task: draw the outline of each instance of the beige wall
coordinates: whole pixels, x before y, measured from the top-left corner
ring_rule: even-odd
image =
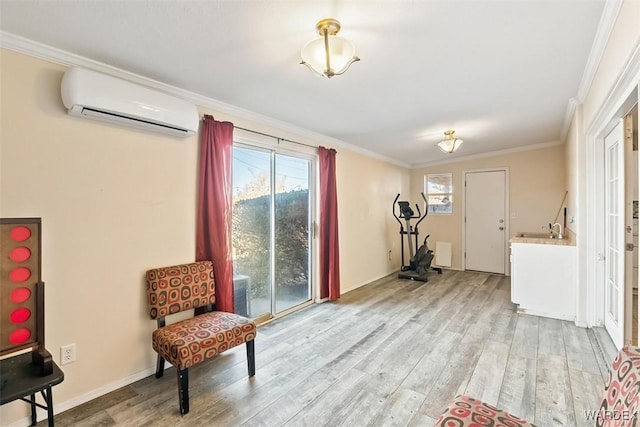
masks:
[[[624,1],[602,57],[584,103],[577,106],[573,116],[570,128],[565,140],[566,156],[567,183],[570,190],[567,203],[571,215],[575,216],[576,222],[569,227],[578,235],[580,212],[586,210],[585,200],[587,192],[586,183],[587,160],[586,155],[586,134],[621,73],[636,46],[640,41],[640,1]]]
[[[149,339],[155,323],[147,318],[143,274],[150,267],[194,261],[198,137],[176,139],[68,116],[60,100],[60,81],[65,67],[6,50],[1,50],[1,100],[0,217],[41,217],[43,222],[43,278],[46,283],[46,346],[58,362],[60,345],[77,344],[77,362],[64,366],[65,381],[55,388],[56,408],[68,408],[152,372],[155,360]],[[408,190],[409,180],[408,170],[337,147],[341,257],[341,280],[345,291],[392,272],[400,263],[387,261],[386,251],[394,245],[397,233],[387,215],[394,193]],[[313,141],[223,114],[207,111],[220,120],[230,120],[241,126],[316,145]],[[27,416],[27,405],[20,402],[2,406],[0,412],[1,424],[6,425]]]
[[[420,198],[420,193],[423,189],[424,176],[433,173],[453,173],[454,203],[452,215],[430,215],[420,226],[421,233],[430,235],[430,248],[435,248],[435,241],[451,242],[453,251],[452,268],[462,269],[462,202],[464,187],[463,180],[464,172],[469,171],[496,168],[508,168],[509,172],[510,233],[512,237],[516,232],[548,230],[548,224],[554,222],[566,189],[564,171],[564,147],[559,145],[537,150],[526,151],[433,166],[411,170],[411,199],[416,203]],[[558,219],[562,223],[562,213]]]
[[[365,157],[346,151],[338,151],[338,176],[340,251],[341,284],[343,292],[353,289],[399,269],[400,265],[400,246],[399,227],[392,215],[392,204],[397,192],[409,192],[409,173],[407,169],[397,167],[381,161]],[[393,254],[389,260],[388,250]]]
[[[623,70],[633,51],[640,41],[640,1],[634,0],[627,0],[622,3],[616,22],[601,59],[589,91],[584,101],[584,132],[588,131],[589,127]]]
[[[617,19],[597,68],[596,73],[583,103],[576,108],[566,140],[566,164],[568,184],[570,190],[567,205],[571,215],[575,215],[576,223],[572,224],[572,230],[576,233],[578,252],[578,285],[576,299],[576,323],[582,325],[594,325],[602,320],[604,309],[599,307],[598,301],[604,300],[604,291],[600,289],[588,289],[592,274],[590,270],[594,264],[595,254],[588,253],[587,240],[589,232],[585,219],[588,212],[597,212],[597,207],[587,205],[587,195],[596,190],[588,187],[588,175],[594,173],[594,165],[587,157],[587,135],[607,102],[622,104],[626,99],[608,99],[640,41],[640,2],[625,0],[621,5]]]

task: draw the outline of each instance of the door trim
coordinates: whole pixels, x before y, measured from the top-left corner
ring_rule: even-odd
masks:
[[[597,110],[589,123],[584,123],[584,114],[582,105],[578,105],[574,119],[579,121],[577,143],[578,148],[574,153],[576,160],[578,192],[576,199],[578,219],[577,225],[578,273],[578,291],[576,309],[576,325],[589,327],[602,325],[604,316],[603,294],[604,290],[601,263],[596,257],[600,247],[598,221],[599,198],[600,194],[595,191],[601,171],[598,163],[599,155],[608,123],[623,116],[622,111],[628,111],[634,102],[638,102],[640,93],[640,43],[635,43],[624,63],[619,67],[620,73],[608,85],[600,103],[596,106]],[[584,143],[585,150],[581,149]]]
[[[505,238],[504,253],[503,255],[505,276],[510,276],[509,248],[510,230],[510,188],[509,167],[498,167],[496,168],[488,168],[464,170],[462,172],[462,213],[461,218],[462,242],[460,255],[462,262],[462,270],[466,270],[466,257],[464,256],[466,251],[466,228],[465,223],[466,201],[466,175],[469,173],[496,172],[501,171],[505,172]]]
[[[625,208],[624,219],[625,231],[624,235],[625,249],[624,285],[625,289],[624,306],[624,344],[630,344],[638,338],[633,336],[633,284],[634,280],[633,273],[634,256],[637,256],[638,251],[634,242],[634,231],[638,228],[634,226],[633,213],[634,188],[637,192],[637,182],[633,182],[638,177],[637,151],[633,152],[633,118],[632,114],[627,114],[623,119],[623,139],[625,171],[624,175],[625,197]],[[628,251],[626,245],[630,244],[634,246],[634,250]],[[627,226],[631,227],[631,232],[626,231]]]

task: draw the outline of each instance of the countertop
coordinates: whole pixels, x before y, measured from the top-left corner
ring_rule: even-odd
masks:
[[[565,234],[563,239],[551,238],[542,236],[538,237],[538,235],[544,234],[539,232],[520,232],[510,239],[510,243],[523,243],[542,244],[553,245],[576,246],[576,241],[575,236],[570,230]],[[527,237],[518,237],[524,235]],[[537,235],[534,237],[530,235]]]

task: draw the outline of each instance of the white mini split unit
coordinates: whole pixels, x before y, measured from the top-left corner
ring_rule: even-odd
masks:
[[[79,68],[69,68],[62,78],[61,90],[62,100],[69,114],[160,133],[183,137],[194,135],[197,131],[199,123],[199,116],[195,104],[149,88],[97,72]]]

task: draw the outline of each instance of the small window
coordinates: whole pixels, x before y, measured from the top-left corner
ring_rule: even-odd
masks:
[[[446,173],[442,174],[430,174],[425,177],[425,191],[428,204],[428,214],[451,214],[452,210],[453,194],[452,175],[451,173]]]

